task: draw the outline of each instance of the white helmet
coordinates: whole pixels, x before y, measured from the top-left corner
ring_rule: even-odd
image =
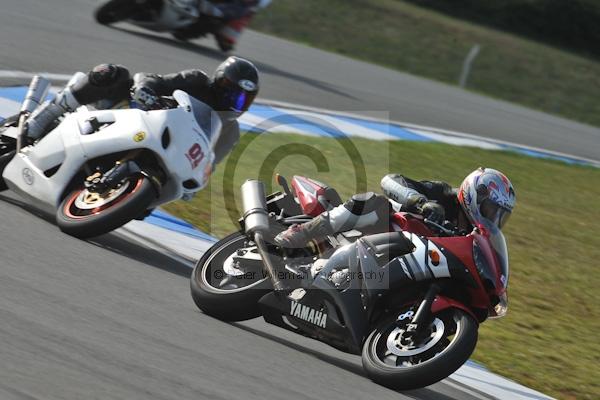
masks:
[[[469,219],[474,225],[483,224],[489,226],[490,223],[501,229],[505,224],[509,217],[514,207],[516,199],[514,189],[511,183],[505,175],[494,169],[480,167],[465,178],[460,187],[458,193],[458,200]]]

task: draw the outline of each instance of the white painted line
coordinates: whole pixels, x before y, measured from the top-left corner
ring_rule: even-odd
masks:
[[[435,141],[454,145],[463,146],[470,146],[493,150],[501,150],[505,148],[498,144],[476,139],[453,136],[436,133],[429,131],[424,131],[411,128],[407,131],[413,132],[421,136],[427,137]]]
[[[0,97],[0,110],[5,111],[7,116],[13,115],[18,113],[20,109],[21,105],[21,103],[10,100],[3,98]]]
[[[287,109],[274,107],[274,109],[282,114],[294,115],[303,119],[309,118],[306,122],[307,124],[311,124],[310,117],[314,118],[317,120],[323,120],[330,124],[341,132],[348,135],[362,137],[374,140],[393,140],[397,138],[384,132],[374,130],[355,124],[353,124],[343,120],[322,112],[302,111],[291,109]]]
[[[321,136],[312,132],[296,127],[290,125],[286,125],[285,128],[269,123],[269,119],[252,113],[251,110],[242,115],[238,121],[242,124],[246,124],[255,127],[259,127],[263,128],[268,132],[279,132],[292,133],[304,135]]]
[[[496,139],[488,138],[472,134],[421,125],[375,118],[341,111],[335,111],[306,106],[275,100],[258,98],[256,102],[274,107],[283,107],[297,110],[306,111],[329,115],[333,117],[338,116],[343,116],[377,122],[388,123],[392,123],[410,129],[429,132],[449,136],[460,137],[477,141],[512,147],[546,154],[552,156],[569,158],[600,167],[600,160],[595,160],[555,151]],[[8,70],[0,70],[0,78],[21,78],[30,79],[35,75],[41,75],[47,78],[64,81],[68,81],[72,75],[43,72],[32,72]]]
[[[22,71],[4,70],[0,70],[0,78],[30,79],[35,75],[40,75],[48,79],[54,80],[65,81],[69,81],[72,75],[52,73],[46,72],[30,72]]]
[[[388,120],[355,114],[342,111],[335,111],[307,106],[304,106],[272,99],[257,98],[256,102],[262,104],[274,107],[285,107],[304,111],[308,111],[326,114],[333,116],[342,116],[376,122],[383,123],[389,123],[403,127],[412,130],[424,131],[452,137],[460,137],[473,140],[507,146],[547,154],[553,156],[570,158],[591,164],[600,167],[600,160],[595,160],[574,155],[540,148],[497,139],[484,137],[473,134],[409,123],[398,121]]]
[[[467,387],[461,384],[454,383],[451,379],[447,378],[442,383],[455,389],[465,393],[477,399],[484,400],[503,400],[490,395],[484,394],[480,394],[480,393],[470,389]]]

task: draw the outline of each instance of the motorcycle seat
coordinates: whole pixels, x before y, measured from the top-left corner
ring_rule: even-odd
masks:
[[[342,204],[342,202],[341,198],[338,193],[334,188],[328,186],[324,186],[324,196],[328,203],[333,207],[334,207],[338,206]]]

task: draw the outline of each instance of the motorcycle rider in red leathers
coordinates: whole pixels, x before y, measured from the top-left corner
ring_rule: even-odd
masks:
[[[220,49],[225,52],[233,50],[242,32],[250,22],[257,11],[268,6],[272,0],[214,0],[210,2],[218,9],[221,14],[218,19],[222,25],[214,33],[215,38]],[[181,40],[186,40],[197,37],[206,32],[205,21],[201,20],[196,23],[178,30],[175,37]],[[201,9],[203,4],[199,4]],[[202,15],[202,8],[200,12]]]
[[[319,240],[331,234],[357,229],[366,234],[385,232],[390,230],[390,217],[394,212],[403,211],[420,214],[441,226],[447,221],[452,227],[465,234],[471,231],[475,222],[485,218],[501,229],[508,219],[515,205],[515,194],[513,186],[505,175],[495,169],[487,168],[478,168],[466,177],[458,190],[453,190],[448,183],[436,181],[416,181],[397,174],[386,175],[380,182],[386,197],[372,193],[357,194],[345,203],[330,210],[301,225],[294,225],[281,233],[275,238],[275,242],[282,247],[293,248],[305,247],[310,240]]]
[[[248,26],[256,12],[260,9],[265,8],[272,0],[236,0],[230,1],[215,2],[224,14],[224,18],[227,22],[215,35],[218,45],[222,51],[229,51],[233,49],[246,26]]]

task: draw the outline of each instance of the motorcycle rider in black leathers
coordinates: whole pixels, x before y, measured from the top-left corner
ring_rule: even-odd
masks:
[[[386,175],[381,182],[381,186],[387,198],[372,192],[354,195],[350,200],[328,211],[301,225],[294,225],[276,236],[275,242],[282,247],[293,248],[305,247],[309,241],[322,239],[328,235],[355,229],[360,230],[364,234],[370,234],[390,231],[391,221],[391,214],[400,211],[405,211],[418,214],[441,226],[451,227],[461,234],[467,234],[473,229],[473,225],[482,218],[489,220],[493,225],[501,229],[510,215],[515,203],[514,190],[509,180],[499,171],[489,168],[479,168],[466,177],[458,190],[453,189],[448,183],[437,181],[416,181],[398,174]]]
[[[92,69],[89,73],[76,75],[63,90],[58,93],[54,99],[43,104],[27,119],[27,135],[30,141],[38,140],[48,132],[56,120],[67,112],[71,112],[81,105],[93,104],[98,109],[114,108],[116,104],[130,98],[134,100],[138,107],[147,110],[160,108],[160,96],[171,96],[174,90],[179,89],[207,104],[217,111],[223,123],[221,134],[215,147],[215,163],[220,162],[231,150],[239,140],[240,132],[237,118],[250,107],[259,89],[259,81],[258,70],[249,60],[231,56],[219,65],[211,78],[200,69],[193,69],[165,75],[138,73],[131,78],[128,69],[121,65],[111,64],[101,64]]]

